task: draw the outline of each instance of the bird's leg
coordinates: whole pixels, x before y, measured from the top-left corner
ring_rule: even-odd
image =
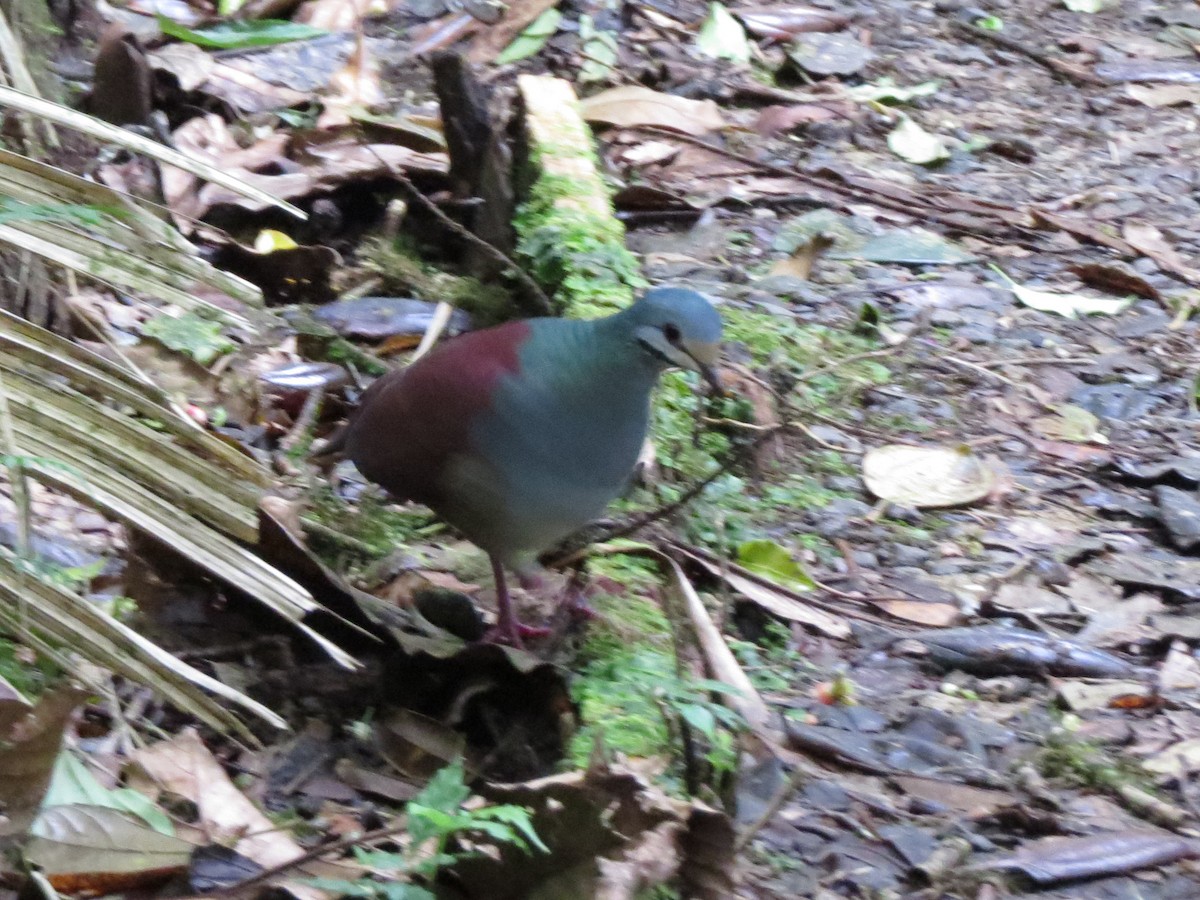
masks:
[[[517,648],[523,648],[523,638],[532,638],[543,637],[549,634],[549,629],[525,625],[518,620],[513,609],[503,565],[497,557],[491,556],[491,561],[494,579],[498,612],[498,624],[485,635],[484,641],[504,643]]]

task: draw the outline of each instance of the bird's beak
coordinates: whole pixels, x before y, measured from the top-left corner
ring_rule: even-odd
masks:
[[[717,343],[683,342],[681,347],[691,362],[690,368],[700,373],[709,384],[717,396],[723,396],[724,392],[717,368],[720,357],[720,347]]]

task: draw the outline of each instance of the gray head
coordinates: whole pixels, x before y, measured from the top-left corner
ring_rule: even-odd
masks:
[[[662,367],[676,366],[700,372],[719,389],[714,367],[719,358],[719,345],[722,329],[720,316],[708,300],[698,292],[686,288],[661,287],[652,289],[622,314],[632,323],[634,337],[642,349]]]

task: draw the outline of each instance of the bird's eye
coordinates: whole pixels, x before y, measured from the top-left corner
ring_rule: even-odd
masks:
[[[663,326],[663,333],[667,341],[673,345],[678,343],[681,338],[681,333],[679,328],[673,323],[668,323]]]

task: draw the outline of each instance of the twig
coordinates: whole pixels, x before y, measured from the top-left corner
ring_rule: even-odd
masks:
[[[750,842],[768,823],[782,807],[787,800],[799,787],[804,777],[809,773],[801,768],[796,768],[790,775],[786,783],[780,786],[758,817],[744,829],[736,838],[733,850],[735,856],[741,853]]]
[[[868,359],[888,357],[897,354],[904,344],[898,345],[879,350],[868,351],[841,358],[832,363],[803,373],[796,379],[798,383],[808,381],[819,376],[836,370],[850,364]]]
[[[555,312],[551,301],[534,279],[518,264],[494,246],[476,235],[450,217],[422,193],[400,168],[388,162],[370,145],[365,145],[388,170],[420,206],[432,215],[443,226],[472,245],[477,247],[495,262],[508,268],[534,299],[543,315],[551,315]]]
[[[990,377],[1000,381],[1008,385],[1018,389],[1022,389],[1022,385],[1012,379],[991,370],[980,364],[976,363],[947,354],[939,358],[945,361]]]
[[[952,28],[973,38],[990,42],[1009,50],[1023,55],[1052,72],[1065,78],[1077,86],[1093,86],[1107,84],[1103,80],[1081,68],[1066,61],[1052,57],[1009,36],[993,30],[979,28],[967,22],[953,18],[948,21]]]
[[[1009,365],[1048,365],[1087,364],[1096,362],[1096,358],[1074,357],[1059,358],[1031,357],[1020,357],[1009,359],[1001,358],[978,365],[983,368],[994,368]]]
[[[1005,227],[1003,232],[979,222],[967,224],[962,217],[967,214],[979,219],[984,213],[940,212],[919,195],[913,197],[925,203],[918,209],[910,203],[828,177],[806,173],[799,169],[767,163],[708,142],[702,139],[655,125],[630,125],[628,129],[655,135],[695,146],[762,171],[793,179],[857,202],[867,202],[879,207],[919,217],[954,228],[995,236],[1011,230],[1013,226],[998,215],[994,217]],[[1011,214],[1017,211],[1000,207]]]
[[[313,426],[325,396],[325,390],[324,386],[319,386],[309,392],[305,399],[291,430],[283,437],[279,443],[280,450],[286,453],[293,449],[300,441],[310,437]]]
[[[400,823],[373,830],[357,835],[351,835],[329,843],[316,846],[293,859],[277,865],[236,883],[209,891],[204,894],[204,898],[237,896],[252,888],[263,885],[320,857],[393,836],[407,829],[409,823],[405,820]]]

